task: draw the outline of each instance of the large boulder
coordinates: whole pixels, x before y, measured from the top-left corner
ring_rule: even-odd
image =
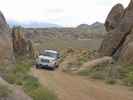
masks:
[[[112,57],[108,57],[107,56],[100,58],[90,61],[89,61],[82,65],[82,67],[76,72],[79,72],[84,71],[84,70],[93,68],[100,65],[108,65],[112,63],[113,63],[113,61]]]
[[[131,0],[129,5],[128,6],[124,11],[124,12],[123,14],[123,10],[121,15],[120,18],[121,19],[117,22],[116,20],[117,24],[110,24],[115,28],[112,29],[108,27],[110,26],[106,25],[107,32],[108,31],[109,31],[107,35],[103,41],[103,42],[100,49],[99,48],[99,52],[100,56],[112,56],[119,61],[129,64],[131,64],[132,60],[131,60],[133,57],[129,57],[133,52],[133,51],[131,52],[132,45],[131,45],[133,41],[133,31],[132,33],[133,25],[133,0]],[[115,21],[113,21],[113,19],[111,20],[115,23]],[[119,16],[118,17],[119,19]]]
[[[111,30],[115,29],[118,25],[122,18],[122,16],[124,12],[124,8],[122,4],[118,4],[114,6],[107,17],[106,21],[105,22],[105,27],[108,32]]]
[[[6,64],[10,62],[11,61],[12,49],[11,50],[12,46],[11,48],[12,45],[10,35],[10,30],[2,13],[0,11],[0,64],[5,63],[3,64],[7,63]]]
[[[133,64],[133,27],[129,34],[128,36],[127,34],[127,36],[124,43],[123,44],[117,51],[114,56],[117,56],[118,60],[120,63],[129,64]]]

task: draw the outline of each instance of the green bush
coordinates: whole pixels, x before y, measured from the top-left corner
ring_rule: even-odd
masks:
[[[112,85],[116,83],[116,80],[114,79],[108,78],[107,80],[106,78],[106,83],[111,84],[112,84]]]
[[[22,85],[23,83],[24,78],[27,77],[31,67],[32,67],[32,65],[27,63],[20,63],[20,62],[16,64],[13,68],[13,69],[8,72],[7,73],[6,78],[5,78],[9,83],[13,84]]]
[[[120,79],[124,81],[124,84],[129,86],[133,86],[133,65],[125,65],[127,66],[122,66],[119,71],[120,77]]]
[[[24,79],[23,86],[26,91],[31,91],[39,87],[40,85],[40,84],[37,78],[36,78],[32,76],[28,76]]]
[[[55,94],[51,91],[49,91],[49,90],[42,87],[37,78],[34,77],[29,74],[30,70],[32,66],[32,60],[27,59],[23,58],[22,60],[22,58],[20,59],[18,58],[16,62],[16,65],[10,70],[6,70],[4,74],[5,79],[11,84],[14,84],[22,86],[24,90],[27,94],[33,98],[33,100],[57,100],[57,98]],[[0,87],[0,96],[7,96],[8,94],[8,92],[7,87]]]
[[[133,86],[133,72],[129,72],[127,75],[127,78],[125,79],[127,83],[127,85],[132,86]]]
[[[1,84],[0,85],[0,98],[8,98],[6,97],[10,96],[12,91],[10,90],[8,86]],[[3,100],[4,100],[5,99],[3,99]]]
[[[84,70],[80,72],[79,71],[79,75],[86,76],[88,76],[95,79],[100,79],[104,80],[109,84],[115,84],[117,79],[118,81],[119,79],[119,81],[124,83],[124,84],[129,86],[133,86],[133,65],[128,65],[124,66],[120,65],[122,66],[118,65],[100,65],[96,66],[92,68]]]
[[[51,91],[46,88],[43,88],[40,84],[37,78],[36,78],[32,76],[29,76],[24,79],[24,83],[23,86],[26,93],[34,99],[32,100],[57,100],[57,98],[55,94]]]
[[[132,72],[133,72],[133,65],[124,65],[126,66],[121,66],[119,70],[120,78],[121,79],[122,79],[126,78],[129,73]]]
[[[89,76],[90,78],[97,79],[105,79],[106,75],[105,74],[107,73],[100,71],[98,71],[94,69],[87,69],[80,71],[78,74],[82,76]]]
[[[80,65],[81,65],[88,61],[89,60],[85,57],[83,56],[78,59]]]
[[[11,84],[22,85],[23,84],[23,80],[22,76],[23,78],[25,74],[23,75],[24,74],[10,72],[9,74],[8,72],[8,77],[7,75],[6,80]]]
[[[100,71],[97,71],[90,74],[91,79],[92,78],[95,79],[99,79],[104,80],[106,76],[104,72]]]
[[[108,73],[107,68],[109,66],[102,64],[104,65],[98,65],[90,69],[90,77],[96,79],[105,79],[107,76],[107,71]]]
[[[111,69],[111,65],[109,66],[110,65],[106,65],[102,64],[104,65],[99,65],[92,68],[89,68],[81,71],[77,74],[84,76],[89,76],[90,78],[103,80],[108,79],[109,80],[112,74]]]
[[[32,100],[57,100],[57,96],[51,91],[46,88],[40,87],[35,89],[34,89],[31,91],[27,93],[34,99]]]

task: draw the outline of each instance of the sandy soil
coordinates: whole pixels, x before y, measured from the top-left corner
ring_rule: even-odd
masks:
[[[129,88],[123,86],[115,85],[108,85],[102,82],[95,80],[88,79],[84,77],[82,77],[75,75],[70,75],[63,72],[59,69],[57,69],[54,71],[50,71],[43,69],[37,69],[33,68],[32,71],[33,75],[37,77],[43,86],[47,87],[52,90],[58,95],[59,99],[60,100],[133,100],[133,91],[129,90]]]

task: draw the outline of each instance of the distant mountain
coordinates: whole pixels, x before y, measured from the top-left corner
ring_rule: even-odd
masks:
[[[77,26],[77,28],[86,29],[87,29],[91,26],[87,24],[81,24]]]
[[[35,41],[45,40],[50,39],[56,39],[54,38],[59,39],[85,39],[100,38],[100,39],[104,37],[106,34],[106,32],[103,24],[101,23],[95,22],[97,23],[91,24],[93,25],[82,24],[75,28],[76,27],[70,27],[54,28],[34,28],[24,29],[23,31],[26,37],[31,39]]]
[[[25,28],[60,28],[63,26],[59,26],[59,25],[45,22],[42,22],[33,21],[25,22],[20,22],[12,20],[10,20],[6,22],[8,23],[10,27],[17,26],[21,26]]]
[[[91,28],[97,28],[102,27],[103,29],[104,25],[105,24],[98,22],[96,22],[90,25],[86,24],[81,24],[76,27],[79,28],[86,29]]]
[[[87,33],[90,32],[88,33],[101,34],[105,34],[106,33],[105,29],[104,24],[99,22],[96,22],[90,25],[86,24],[81,24],[76,27],[78,28],[76,29],[81,30]]]
[[[91,28],[100,28],[98,27],[103,28],[104,26],[104,24],[100,22],[96,22],[90,25]]]

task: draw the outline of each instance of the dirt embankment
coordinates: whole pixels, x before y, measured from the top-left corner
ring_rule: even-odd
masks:
[[[78,76],[74,75],[70,75],[63,72],[59,69],[58,69],[54,71],[49,71],[41,69],[43,70],[38,70],[34,68],[33,67],[32,72],[39,80],[40,80],[41,84],[48,87],[48,88],[53,90],[58,95],[59,99],[60,100],[133,100],[133,92],[126,88],[126,87],[115,85],[111,86],[95,80],[89,80],[83,77]]]

